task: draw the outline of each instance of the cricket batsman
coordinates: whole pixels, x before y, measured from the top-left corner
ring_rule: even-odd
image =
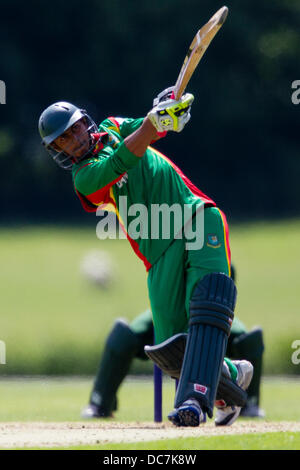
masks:
[[[236,302],[236,287],[230,276],[230,249],[226,219],[213,200],[192,184],[173,162],[155,149],[152,144],[169,132],[181,132],[191,117],[190,111],[194,96],[186,92],[179,100],[173,99],[172,90],[168,89],[158,95],[146,117],[137,119],[108,117],[98,127],[85,111],[70,103],[64,102],[54,103],[44,110],[39,119],[39,130],[43,144],[55,161],[63,168],[71,170],[75,191],[86,211],[95,212],[99,208],[111,207],[115,211],[133,249],[143,262],[148,273],[147,283],[156,341],[156,349],[148,352],[156,362],[165,364],[167,371],[176,368],[180,375],[173,411],[167,416],[175,426],[197,426],[212,417],[218,388],[226,375],[225,388],[246,390],[251,382],[254,367],[247,361],[232,362],[224,359]],[[176,219],[167,236],[163,224],[152,221],[155,210],[162,204],[176,209]],[[135,221],[133,213],[137,206],[143,209],[143,217],[139,219],[141,227],[140,236],[135,237],[129,229]],[[239,413],[227,404],[232,402],[226,397],[220,402],[227,421],[235,420]],[[177,341],[186,338],[183,359],[179,361],[176,353]],[[199,247],[198,233],[203,233],[203,242]]]

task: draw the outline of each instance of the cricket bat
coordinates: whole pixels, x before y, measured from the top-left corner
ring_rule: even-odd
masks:
[[[228,8],[225,6],[218,10],[202,28],[196,34],[190,46],[177,79],[174,90],[174,97],[176,100],[180,99],[185,90],[188,83],[199,62],[203,56],[210,43],[226,20],[228,12]]]

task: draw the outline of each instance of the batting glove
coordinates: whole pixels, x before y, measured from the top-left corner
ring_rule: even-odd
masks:
[[[153,101],[153,107],[157,106],[160,102],[165,101],[170,99],[174,99],[174,90],[175,86],[173,86],[167,88],[160,93],[158,95]]]
[[[173,99],[167,99],[157,104],[147,115],[151,122],[158,132],[173,131],[177,132],[181,132],[191,117],[190,110],[192,104],[194,100],[194,95],[187,93],[177,101]]]

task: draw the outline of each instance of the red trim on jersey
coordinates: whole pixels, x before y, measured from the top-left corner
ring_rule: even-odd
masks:
[[[127,235],[127,238],[133,249],[135,253],[143,262],[145,266],[147,272],[149,271],[152,266],[150,262],[147,259],[141,252],[139,246],[137,242],[129,237],[129,235]]]
[[[163,154],[162,155],[159,151],[158,154],[168,162],[174,169],[182,179],[185,184],[190,190],[193,194],[199,197],[204,201],[206,207],[207,206],[216,206],[216,203],[209,197],[205,194],[191,182],[181,170],[177,167],[175,163]],[[156,152],[158,151],[154,149],[152,149]]]
[[[124,227],[119,218],[119,221],[120,225],[128,240],[132,248],[135,253],[143,262],[145,266],[147,272],[149,271],[152,266],[150,262],[147,259],[142,253],[136,240],[132,239],[127,232]]]
[[[102,188],[88,195],[86,195],[86,198],[93,204],[100,205],[102,202],[106,202],[107,196],[109,196],[109,192],[110,188],[122,178],[125,173],[123,173],[118,177],[114,180]]]
[[[117,120],[113,117],[108,117],[108,118],[112,123],[116,125],[118,129],[120,129],[120,125]]]
[[[79,192],[75,187],[76,194],[77,194],[81,202],[84,209],[88,212],[92,212],[96,211],[98,206],[101,204],[107,204],[113,201],[113,204],[116,206],[115,202],[110,197],[109,191],[112,186],[121,179],[124,173],[104,187],[88,195],[84,195]]]
[[[96,212],[97,208],[98,207],[93,204],[83,195],[75,188],[76,193],[79,198],[80,201],[84,210],[87,212],[91,213],[92,212]]]
[[[226,242],[228,258],[229,266],[231,265],[231,253],[229,239],[229,229],[226,217],[224,213],[219,209],[220,213],[221,213],[224,225],[226,238]]]
[[[101,204],[107,204],[113,200],[110,197],[109,192],[110,188],[123,177],[124,173],[104,187],[88,195],[83,195],[75,188],[75,190],[81,202],[83,207],[87,212],[91,212],[96,211],[98,206]],[[91,208],[94,207],[94,209]],[[114,204],[115,206],[115,201]]]

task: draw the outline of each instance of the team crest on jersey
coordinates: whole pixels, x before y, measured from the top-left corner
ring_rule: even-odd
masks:
[[[219,248],[221,245],[221,243],[220,243],[217,235],[213,234],[208,234],[207,239],[207,246],[214,248]]]

